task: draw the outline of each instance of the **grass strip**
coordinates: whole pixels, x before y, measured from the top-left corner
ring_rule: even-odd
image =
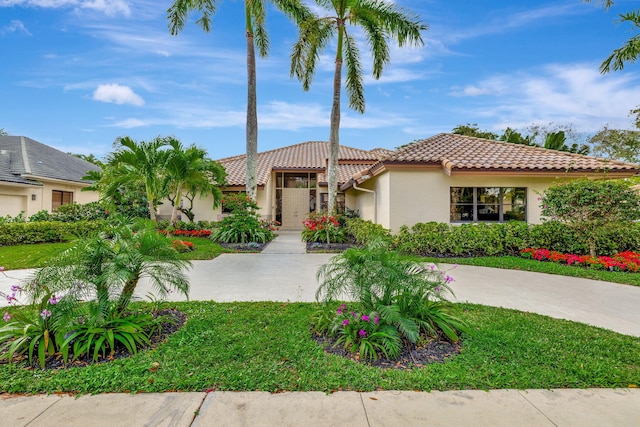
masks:
[[[424,258],[426,262],[468,265],[507,269],[536,272],[591,279],[623,284],[627,284],[636,286],[640,286],[640,273],[620,272],[586,268],[579,266],[570,266],[552,262],[532,260],[514,256],[500,256],[496,257],[449,258],[440,258],[428,257]]]
[[[456,389],[629,387],[640,385],[640,339],[585,325],[517,311],[469,304],[456,304],[461,316],[472,325],[472,330],[465,336],[462,353],[445,362],[409,370],[386,370],[325,353],[310,337],[310,318],[317,305],[309,303],[281,303],[269,302],[235,303],[189,302],[169,304],[187,313],[187,324],[157,348],[105,364],[49,371],[5,364],[0,366],[0,392],[21,393],[47,393],[66,392],[83,393],[229,390],[242,391],[319,391],[330,392],[338,390],[449,390]]]

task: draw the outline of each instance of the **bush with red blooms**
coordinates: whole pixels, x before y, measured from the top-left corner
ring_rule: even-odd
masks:
[[[566,254],[542,248],[528,248],[519,252],[523,257],[540,261],[547,261],[560,263],[564,264],[581,266],[612,271],[638,272],[640,269],[640,253],[629,251],[620,252],[612,256],[602,256],[594,257],[587,255]]]
[[[182,253],[187,252],[193,251],[194,249],[194,245],[192,242],[179,240],[174,240],[172,243],[173,248]]]
[[[302,240],[307,242],[338,243],[343,243],[349,240],[344,229],[340,224],[338,216],[329,215],[325,212],[311,212],[303,222],[304,228],[302,235]]]

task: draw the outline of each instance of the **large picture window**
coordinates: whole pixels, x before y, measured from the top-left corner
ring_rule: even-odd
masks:
[[[61,205],[73,203],[73,192],[62,191],[56,190],[52,190],[52,211],[57,210]]]
[[[513,220],[526,221],[526,188],[522,187],[450,187],[450,222],[503,222]]]

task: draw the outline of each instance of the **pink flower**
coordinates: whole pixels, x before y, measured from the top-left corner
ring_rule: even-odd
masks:
[[[350,322],[349,319],[344,319],[342,323],[343,326],[347,326]]]
[[[11,317],[8,312],[5,312],[3,318],[5,322],[8,322],[11,318]]]
[[[365,330],[361,329],[359,331],[359,336],[361,337],[365,337],[367,336],[367,332]]]
[[[40,313],[40,317],[41,315],[42,319],[46,319],[51,316],[52,313],[49,310],[45,309]]]

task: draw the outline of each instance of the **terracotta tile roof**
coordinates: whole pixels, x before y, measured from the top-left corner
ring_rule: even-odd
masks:
[[[453,134],[443,133],[411,144],[398,149],[381,162],[385,164],[400,164],[404,163],[437,164],[450,171],[461,170],[523,171],[560,171],[593,172],[602,170],[636,172],[640,171],[640,165],[632,163],[617,161],[546,149]]]
[[[310,141],[269,151],[258,153],[258,163],[257,182],[260,187],[268,182],[272,170],[303,170],[316,171],[322,174],[318,178],[319,182],[326,182],[324,174],[329,153],[329,142],[321,141]],[[352,171],[360,171],[379,160],[380,154],[368,151],[341,145],[339,153],[339,165],[338,178],[341,183],[347,181],[352,175]],[[225,168],[228,175],[227,180],[229,186],[245,186],[245,154],[218,160]]]

